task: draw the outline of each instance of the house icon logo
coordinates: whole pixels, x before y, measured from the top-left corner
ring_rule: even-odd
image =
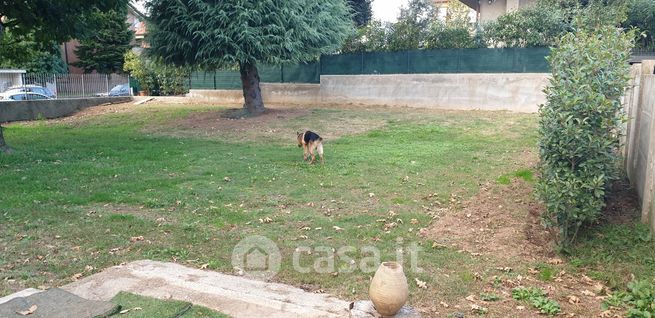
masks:
[[[280,269],[281,263],[281,255],[279,249],[275,243],[269,239],[263,236],[249,236],[240,241],[235,247],[232,254],[232,265],[237,268],[243,271],[244,275],[260,279],[269,279],[276,275]]]

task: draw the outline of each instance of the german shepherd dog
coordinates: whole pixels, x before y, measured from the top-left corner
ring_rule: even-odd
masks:
[[[313,164],[315,161],[315,150],[319,155],[321,160],[321,164],[325,163],[324,162],[323,153],[322,138],[317,134],[309,130],[304,132],[297,132],[298,147],[303,147],[303,152],[304,154],[303,159],[306,161],[311,154],[311,160],[310,164]]]

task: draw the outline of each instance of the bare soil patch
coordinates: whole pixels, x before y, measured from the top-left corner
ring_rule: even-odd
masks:
[[[621,311],[602,311],[601,305],[609,290],[605,284],[580,273],[567,273],[564,260],[555,251],[556,232],[542,227],[541,216],[545,208],[534,196],[532,184],[515,177],[509,185],[485,184],[476,196],[463,203],[461,208],[449,208],[440,214],[428,231],[427,237],[438,244],[459,249],[481,259],[492,260],[484,266],[496,268],[479,279],[478,294],[450,303],[448,308],[442,306],[420,306],[421,310],[429,314],[458,311],[469,314],[473,305],[487,308],[488,314],[506,317],[537,317],[539,312],[528,304],[512,299],[512,289],[519,287],[538,287],[547,292],[548,297],[558,302],[562,309],[562,315],[568,317],[622,317]],[[608,198],[602,221],[621,224],[634,222],[637,206],[636,193],[624,179],[614,183]],[[482,293],[499,295],[501,300],[492,302],[480,300]],[[545,276],[543,267],[552,273]]]
[[[601,222],[613,224],[632,224],[638,219],[640,210],[638,194],[634,188],[630,184],[629,180],[625,179],[621,179],[614,182],[611,187],[606,201],[606,205],[601,216]]]
[[[249,117],[235,117],[234,114],[238,114],[241,109],[220,109],[208,111],[194,112],[185,117],[168,121],[163,126],[149,127],[145,130],[161,134],[175,136],[194,136],[219,137],[232,141],[240,142],[249,141],[284,142],[295,141],[296,132],[310,130],[317,132],[327,141],[343,136],[360,133],[383,126],[386,122],[381,119],[374,119],[361,116],[344,116],[342,112],[324,114],[311,108],[289,107],[276,106],[268,107],[261,115]]]
[[[554,240],[552,233],[541,226],[540,215],[543,207],[532,199],[533,193],[532,186],[523,180],[515,179],[509,186],[484,184],[479,193],[464,204],[464,208],[458,211],[452,211],[438,219],[430,230],[428,236],[437,242],[447,245],[453,245],[459,248],[475,254],[485,254],[507,258],[519,257],[531,261],[535,261],[541,258],[553,256],[552,244]]]

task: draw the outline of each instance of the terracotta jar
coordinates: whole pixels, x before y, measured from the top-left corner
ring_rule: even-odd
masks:
[[[378,313],[384,316],[394,316],[402,307],[406,303],[408,296],[408,287],[406,278],[403,271],[402,265],[396,262],[385,262],[380,265],[373,278],[369,290],[369,296],[375,307]]]

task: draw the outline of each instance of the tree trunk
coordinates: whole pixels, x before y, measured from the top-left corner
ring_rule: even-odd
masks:
[[[244,104],[244,110],[249,114],[261,114],[265,109],[261,94],[260,83],[260,78],[255,64],[248,62],[239,62],[243,94],[245,103]]]
[[[3,134],[3,128],[0,124],[0,153],[10,153],[12,150],[5,142]]]

